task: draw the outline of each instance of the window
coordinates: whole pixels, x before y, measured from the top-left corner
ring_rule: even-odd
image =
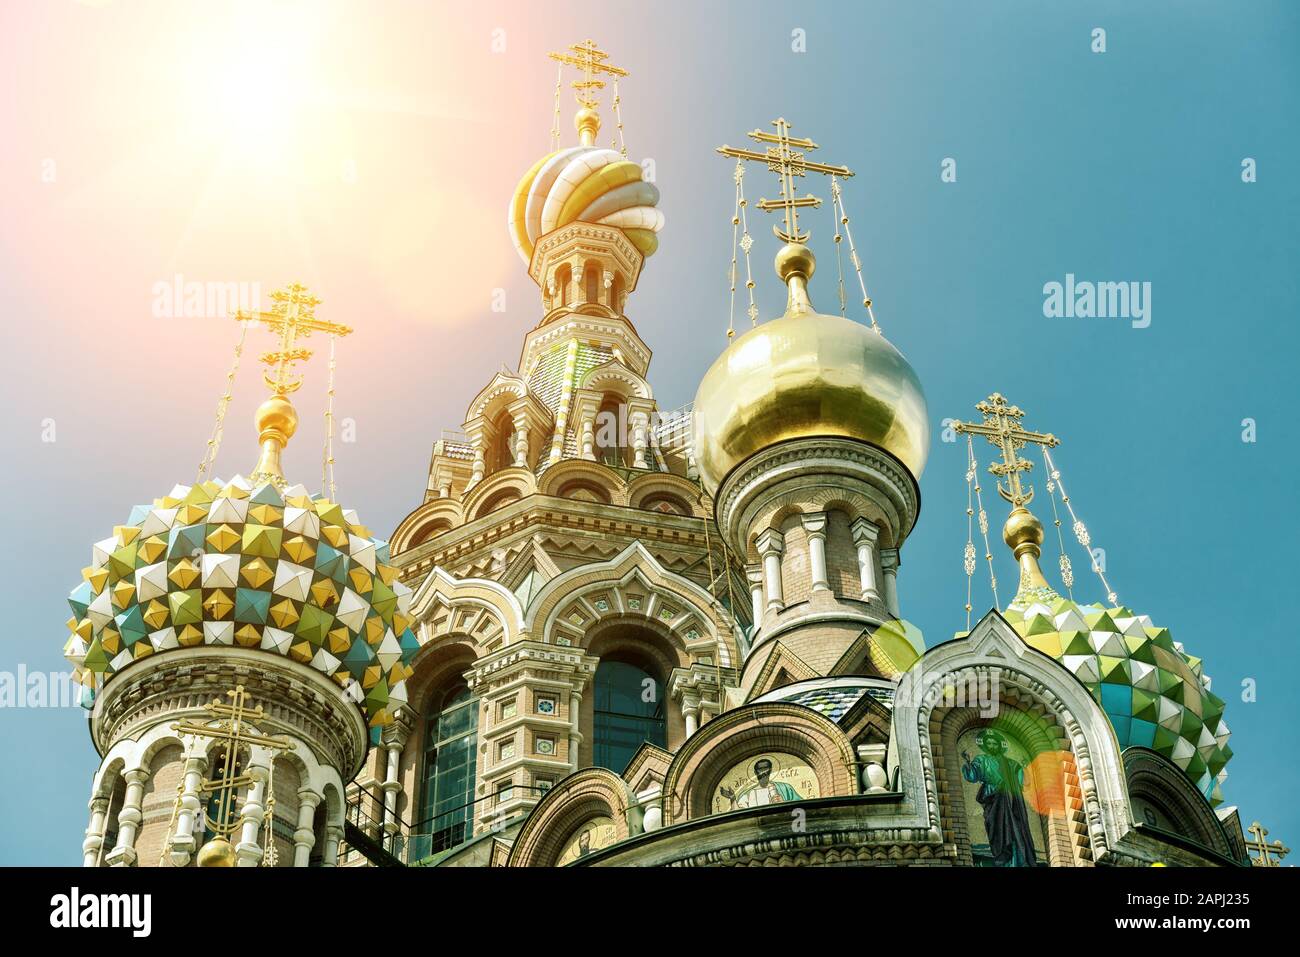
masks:
[[[549,716],[555,716],[557,712],[557,701],[555,697],[551,696],[538,696],[535,701],[535,708],[538,714]]]
[[[515,717],[517,713],[517,700],[512,698],[500,704],[500,720],[505,721]]]
[[[644,670],[632,664],[616,661],[602,661],[596,671],[594,701],[594,764],[621,773],[643,741],[662,747],[666,746],[666,728],[660,683]]]
[[[463,685],[435,700],[426,716],[423,782],[420,820],[414,829],[417,834],[429,834],[432,839],[432,851],[454,846],[470,836],[472,809],[468,806],[472,800],[475,781],[475,759],[477,736],[477,699],[472,697],[468,688]]]

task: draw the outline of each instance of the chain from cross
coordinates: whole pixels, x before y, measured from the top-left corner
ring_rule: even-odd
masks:
[[[795,178],[814,172],[835,177],[853,177],[853,172],[845,166],[833,166],[806,160],[806,152],[820,148],[812,139],[790,137],[789,132],[792,127],[783,117],[770,123],[778,131],[774,134],[755,129],[746,135],[768,147],[763,151],[723,146],[716,149],[721,154],[742,161],[759,162],[778,175],[781,199],[775,200],[760,199],[755,206],[766,212],[784,210],[784,229],[774,224],[773,230],[777,237],[788,243],[805,243],[810,234],[799,230],[798,213],[799,208],[818,208],[823,200],[810,194],[795,196]]]
[[[267,717],[261,706],[250,708],[244,686],[240,685],[226,692],[232,703],[226,704],[216,699],[205,710],[211,719],[206,722],[183,720],[172,724],[171,728],[179,733],[210,739],[224,745],[224,754],[219,775],[200,786],[201,793],[218,793],[218,808],[215,822],[204,810],[204,821],[208,829],[223,836],[232,833],[239,824],[229,820],[237,789],[253,783],[253,778],[247,773],[237,773],[239,751],[242,747],[255,745],[274,751],[289,750],[293,745],[287,738],[264,735],[257,725]]]
[[[1018,456],[1017,452],[1028,443],[1054,448],[1060,442],[1053,434],[1027,431],[1019,425],[1024,413],[1018,406],[1009,405],[1000,393],[994,393],[988,399],[977,404],[976,408],[983,416],[983,423],[954,422],[953,427],[958,432],[984,436],[990,444],[999,449],[1003,461],[990,464],[989,471],[994,474],[1007,477],[1007,488],[998,481],[997,488],[1002,498],[1018,508],[1031,502],[1035,493],[1031,486],[1026,492],[1021,481],[1021,473],[1032,471],[1033,463]]]
[[[1251,859],[1254,866],[1265,867],[1279,867],[1281,860],[1291,851],[1279,840],[1275,840],[1270,844],[1266,839],[1269,831],[1256,821],[1246,831],[1255,839],[1247,842],[1248,850],[1255,851],[1257,855]]]
[[[581,71],[583,78],[572,83],[578,104],[588,109],[595,109],[598,104],[597,93],[605,87],[605,82],[597,78],[596,74],[603,74],[620,78],[629,76],[628,71],[603,61],[608,59],[609,54],[597,48],[595,41],[588,39],[580,43],[572,45],[568,48],[572,53],[552,52],[547,55],[561,64],[574,67]]]
[[[270,295],[273,305],[270,311],[246,312],[242,310],[236,312],[233,317],[236,321],[261,323],[266,329],[280,337],[279,350],[264,353],[260,358],[262,362],[274,368],[274,373],[264,373],[264,381],[274,394],[287,395],[297,390],[302,384],[302,377],[291,373],[293,363],[309,359],[313,354],[310,350],[296,346],[297,338],[307,338],[313,332],[322,332],[335,336],[346,336],[354,330],[350,327],[317,319],[313,310],[322,301],[313,295],[301,284],[293,283]]]

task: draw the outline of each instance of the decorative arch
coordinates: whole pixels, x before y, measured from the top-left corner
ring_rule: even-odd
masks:
[[[417,638],[423,647],[452,635],[465,636],[484,653],[517,640],[524,629],[523,610],[516,596],[500,583],[487,579],[459,579],[436,566],[413,592],[411,603],[411,614],[418,624]]]
[[[701,586],[665,570],[638,540],[608,561],[575,567],[547,582],[529,608],[525,625],[533,639],[551,643],[582,644],[586,634],[603,621],[614,619],[637,619],[654,622],[656,628],[674,636],[695,660],[718,655],[722,667],[736,667],[742,659],[730,616]]]
[[[649,472],[636,477],[627,487],[627,500],[630,507],[653,510],[656,497],[679,501],[684,508],[676,514],[706,518],[705,513],[700,505],[700,494],[699,487],[684,477],[668,473],[659,473]]]
[[[621,505],[626,503],[626,487],[616,471],[596,462],[579,459],[567,459],[547,468],[538,481],[538,491],[542,494],[563,499],[565,488],[575,484],[579,484],[601,489],[609,504]]]
[[[505,505],[537,492],[536,478],[530,470],[521,467],[511,466],[494,473],[471,489],[463,499],[463,512],[468,521],[476,520]]]
[[[663,819],[666,826],[712,814],[712,795],[729,770],[741,761],[766,752],[788,753],[807,763],[815,773],[822,797],[857,794],[853,752],[849,740],[834,722],[806,706],[785,702],[752,703],[725,713],[705,725],[676,752],[663,784]]]
[[[1140,827],[1145,825],[1171,831],[1232,860],[1238,856],[1213,809],[1180,768],[1168,759],[1149,749],[1141,747],[1128,747],[1122,754],[1134,821]],[[1168,820],[1149,821],[1144,814],[1153,805],[1168,816]]]
[[[953,689],[998,689],[999,699],[1024,710],[1036,710],[1041,721],[1060,728],[1058,737],[1073,763],[1079,809],[1071,815],[1077,846],[1087,846],[1087,858],[1096,861],[1115,847],[1129,828],[1127,793],[1117,740],[1108,719],[1082,683],[1051,658],[1029,647],[995,610],[988,613],[967,636],[932,648],[901,679],[895,699],[893,733],[890,740],[889,771],[897,790],[924,796],[924,806],[916,809],[928,823],[934,839],[941,840],[954,809],[944,808],[940,780],[948,773],[942,731],[945,713],[979,709],[958,708]]]
[[[490,419],[507,409],[514,402],[528,395],[527,383],[520,377],[504,372],[499,372],[485,388],[478,393],[468,406],[465,418],[466,423],[482,418]]]
[[[830,486],[811,490],[801,488],[780,494],[765,504],[749,526],[754,531],[747,545],[753,549],[753,540],[768,528],[777,528],[791,516],[836,511],[843,512],[851,522],[858,518],[863,518],[880,527],[879,549],[897,547],[890,531],[896,520],[893,506],[883,494],[870,494],[875,491],[854,491]]]
[[[634,372],[617,360],[610,360],[589,370],[580,382],[579,388],[606,394],[615,394],[625,401],[633,398],[650,399],[653,395],[647,380]]]
[[[391,541],[391,552],[395,555],[417,546],[446,530],[459,526],[464,520],[464,510],[460,501],[452,498],[436,498],[425,502],[407,515],[394,532]]]
[[[614,822],[616,842],[632,836],[632,830],[628,822],[628,810],[635,802],[622,778],[607,769],[593,767],[581,770],[568,776],[554,786],[535,807],[521,829],[513,845],[508,860],[508,866],[529,867],[554,866],[566,844],[583,824],[596,817],[608,817]]]

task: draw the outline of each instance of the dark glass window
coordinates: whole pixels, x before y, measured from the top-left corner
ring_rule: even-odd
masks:
[[[596,672],[594,699],[594,764],[621,773],[643,741],[666,747],[666,733],[661,686],[649,673],[634,665],[622,662],[600,662]]]
[[[432,853],[461,843],[471,835],[473,810],[470,806],[475,785],[477,726],[477,699],[472,697],[468,688],[462,687],[435,701],[426,717],[420,820],[414,829],[416,842],[422,842],[425,835],[431,847],[418,849],[424,853]]]

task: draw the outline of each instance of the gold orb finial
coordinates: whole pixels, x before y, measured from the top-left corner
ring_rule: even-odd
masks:
[[[198,867],[231,867],[236,866],[236,853],[234,848],[226,838],[218,836],[211,839],[202,846],[197,855],[196,862]]]
[[[583,146],[594,146],[600,127],[600,117],[598,112],[593,108],[584,107],[575,114],[574,124],[578,132],[580,141]]]
[[[268,480],[279,486],[285,483],[281,463],[281,454],[296,431],[298,423],[298,415],[293,405],[285,394],[275,394],[263,402],[255,412],[255,421],[262,453],[251,477],[254,483]]]

